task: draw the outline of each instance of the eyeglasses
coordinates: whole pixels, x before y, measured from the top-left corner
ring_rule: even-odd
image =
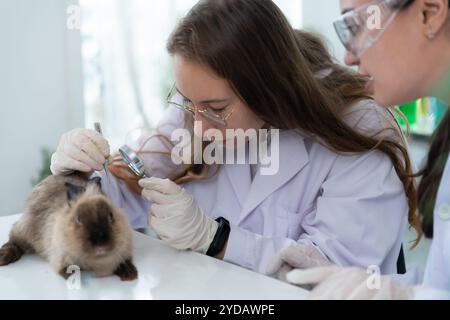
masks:
[[[222,110],[218,111],[206,106],[200,108],[180,94],[175,85],[171,89],[167,96],[167,103],[192,115],[198,114],[206,119],[211,122],[220,127],[227,127],[228,123],[228,120],[234,112],[234,108],[225,114],[222,113],[226,110]]]
[[[346,13],[337,19],[333,24],[339,38],[347,51],[358,57],[359,57],[375,43],[392,23],[394,21],[400,10],[409,0],[376,0]]]

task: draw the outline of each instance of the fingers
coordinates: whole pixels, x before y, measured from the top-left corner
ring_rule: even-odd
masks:
[[[278,271],[283,265],[287,264],[293,269],[299,268],[303,269],[304,267],[303,263],[304,263],[304,245],[291,245],[280,250],[280,251],[276,256],[271,262],[268,267],[267,271],[269,275],[273,275],[278,272]]]
[[[81,131],[81,134],[85,136],[91,140],[95,145],[105,159],[109,157],[110,155],[110,148],[108,143],[106,139],[100,134],[95,131],[86,129]]]
[[[180,186],[168,179],[150,178],[146,179],[143,179],[139,181],[139,185],[144,189],[156,191],[167,195],[171,195],[179,193],[182,189]]]
[[[154,202],[161,205],[169,205],[173,203],[174,201],[173,196],[171,195],[164,194],[160,192],[153,190],[145,189],[142,191],[142,195],[146,200]]]
[[[323,281],[340,270],[340,268],[336,266],[326,267],[318,268],[303,270],[297,269],[292,271],[287,274],[287,279],[290,283],[298,285],[304,285],[317,284]]]
[[[292,267],[288,265],[284,264],[285,265],[282,265],[278,271],[277,270],[276,277],[277,279],[283,281],[283,282],[287,282],[287,275],[291,270],[292,272]]]
[[[281,259],[280,255],[276,255],[272,261],[270,261],[266,269],[266,274],[269,275],[275,275],[280,269],[283,264],[283,260]]]
[[[97,144],[94,140],[92,140],[91,136],[95,137],[95,132],[93,133],[88,130],[81,130],[73,132],[69,137],[69,140],[67,146],[69,147],[66,149],[73,149],[81,151],[89,156],[93,160],[101,165],[106,161],[106,158],[110,155],[104,155],[100,148]],[[100,139],[104,140],[104,138],[100,136]]]
[[[150,215],[149,220],[149,225],[157,234],[161,239],[164,239],[168,237],[168,235],[164,228],[161,228],[161,219],[158,218],[152,215]]]
[[[93,143],[87,138],[81,138],[81,141],[80,139],[74,140],[70,146],[71,147],[64,150],[69,154],[67,151],[73,150],[72,154],[76,156],[81,156],[83,154],[87,155],[93,162],[102,165],[105,163],[106,159],[100,152],[94,143]]]
[[[290,265],[294,268],[304,269],[308,269],[321,266],[325,266],[330,264],[328,260],[324,258],[317,248],[314,245],[296,244],[285,248],[280,253],[281,259],[286,263]]]
[[[64,174],[75,171],[87,172],[98,171],[102,170],[107,158],[109,157],[110,151],[108,142],[103,136],[93,130],[83,129],[74,129],[61,137],[57,150],[52,157],[51,170],[54,175]]]
[[[266,270],[266,274],[271,275],[275,275],[281,269],[283,265],[290,265],[291,269],[296,268],[303,268],[303,261],[301,253],[297,250],[297,246],[291,246],[283,248],[273,259],[268,265]]]
[[[304,264],[306,260],[305,249],[306,248],[302,245],[292,245],[290,246],[285,248],[281,250],[280,254],[280,258],[286,263],[290,265],[294,268],[300,268],[302,269],[307,268]]]
[[[157,204],[153,204],[150,209],[150,221],[154,220],[153,221],[154,223],[159,222],[166,219],[174,218],[170,211],[168,211],[166,206]]]
[[[72,160],[72,163],[81,163],[93,170],[99,171],[102,170],[102,162],[95,160],[85,151],[81,149],[75,148],[67,148],[63,146],[61,150],[62,151],[62,155],[67,157],[67,158]],[[66,165],[70,165],[69,163]]]
[[[52,157],[52,161],[51,168],[52,173],[56,175],[59,174],[63,174],[68,171],[72,171],[89,172],[93,170],[87,165],[79,161],[73,159],[62,154],[55,153]]]
[[[323,266],[329,265],[329,263],[313,245],[297,244],[293,244],[289,246],[282,249],[269,264],[266,273],[269,275],[273,275],[279,271],[284,265],[288,266],[292,269],[308,269]]]

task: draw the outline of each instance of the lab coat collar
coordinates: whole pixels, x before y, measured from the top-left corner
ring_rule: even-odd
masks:
[[[280,165],[278,173],[274,175],[261,175],[259,170],[252,183],[250,172],[250,165],[225,165],[225,170],[242,207],[239,223],[246,219],[250,213],[269,196],[289,181],[303,169],[309,162],[309,156],[305,144],[305,138],[297,132],[291,131],[281,131],[279,144],[280,160]]]
[[[246,164],[239,164],[225,165],[223,169],[224,169],[233,188],[235,194],[240,203],[240,207],[243,207],[244,204],[252,183],[251,176],[250,166],[247,161]],[[246,156],[248,161],[248,153]],[[245,146],[247,149],[248,145]]]

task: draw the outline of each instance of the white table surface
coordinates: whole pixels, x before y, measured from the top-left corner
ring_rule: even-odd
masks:
[[[118,277],[94,278],[89,273],[82,273],[80,290],[69,289],[66,281],[52,270],[49,264],[36,255],[26,255],[16,263],[0,268],[0,299],[19,299],[23,300],[34,299],[82,299],[110,300],[108,299],[193,300],[256,300],[305,299],[307,292],[301,289],[222,261],[192,252],[178,252],[159,241],[139,233],[134,233],[134,260],[139,273],[139,280],[132,282],[121,282]],[[0,247],[8,240],[8,235],[13,223],[18,220],[19,215],[0,218]]]

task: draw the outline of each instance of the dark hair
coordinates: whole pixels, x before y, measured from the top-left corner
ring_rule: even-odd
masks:
[[[433,234],[434,212],[436,200],[444,169],[448,160],[450,149],[450,109],[446,114],[432,138],[430,149],[425,167],[416,175],[422,177],[418,189],[418,205],[419,211],[422,217],[422,226],[424,233],[427,238],[433,238]]]
[[[416,213],[416,188],[410,160],[406,147],[400,143],[386,139],[366,136],[354,130],[344,122],[337,110],[343,110],[360,100],[369,99],[365,89],[366,79],[361,76],[353,75],[350,84],[336,82],[329,87],[316,78],[307,61],[314,58],[302,49],[305,42],[298,43],[295,32],[279,8],[270,0],[204,0],[197,3],[180,23],[168,41],[168,52],[202,64],[213,70],[220,77],[227,80],[238,96],[263,120],[273,126],[282,130],[298,130],[313,137],[330,149],[338,153],[365,153],[377,149],[386,154],[391,160],[398,176],[403,184],[409,207],[408,221],[418,232],[418,241],[421,235],[420,222]]]

